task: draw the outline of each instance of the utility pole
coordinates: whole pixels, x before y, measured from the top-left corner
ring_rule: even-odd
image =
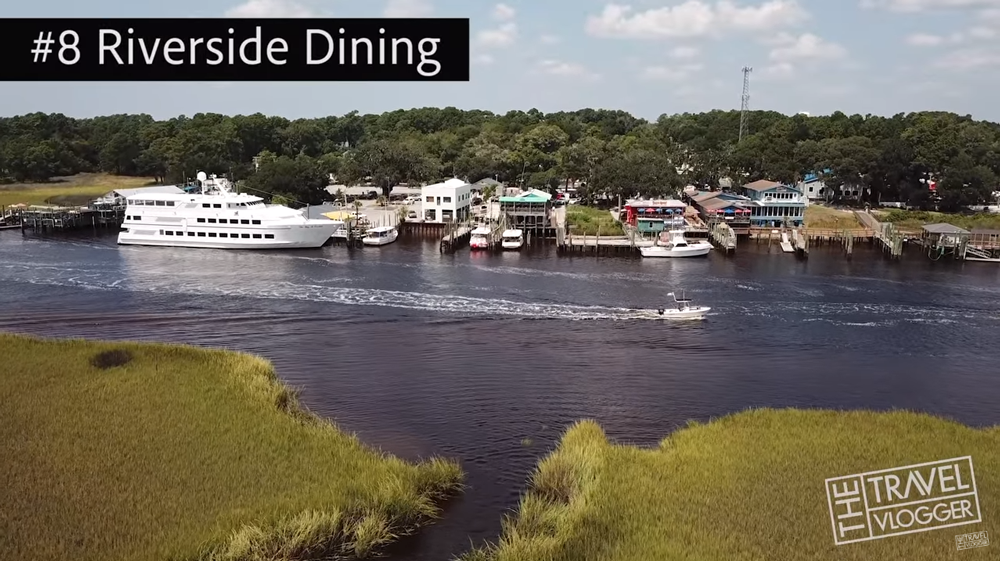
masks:
[[[746,66],[742,68],[743,77],[743,87],[741,103],[740,125],[739,134],[739,142],[748,134],[748,118],[750,94],[749,93],[749,78],[752,71],[752,67]]]

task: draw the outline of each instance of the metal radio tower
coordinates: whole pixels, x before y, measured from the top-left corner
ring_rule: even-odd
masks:
[[[753,69],[746,65],[742,70],[744,76],[743,81],[743,88],[741,104],[739,139],[740,142],[748,132],[747,128],[748,122],[749,102],[750,98],[749,89],[749,76]]]

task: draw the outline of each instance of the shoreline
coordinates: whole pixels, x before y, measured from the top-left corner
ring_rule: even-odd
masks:
[[[0,493],[6,507],[23,514],[9,523],[8,547],[23,557],[69,558],[97,554],[136,559],[188,558],[218,561],[280,555],[296,559],[320,559],[332,555],[368,556],[437,519],[446,500],[463,489],[464,472],[455,461],[435,457],[413,464],[371,447],[300,405],[294,390],[279,380],[269,361],[250,354],[172,344],[47,338],[0,332],[0,345],[14,370],[0,381],[8,422],[0,431],[0,440],[10,452],[0,464],[13,476],[11,487]],[[55,497],[48,490],[61,489]]]

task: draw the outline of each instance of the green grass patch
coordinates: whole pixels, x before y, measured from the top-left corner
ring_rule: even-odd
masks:
[[[269,361],[247,354],[174,345],[50,340],[0,333],[0,355],[4,370],[0,383],[0,550],[5,559],[141,560],[183,559],[208,561],[329,559],[337,556],[368,557],[399,536],[413,532],[439,514],[438,502],[461,488],[463,474],[456,462],[435,458],[415,465],[364,446],[358,439],[299,407],[294,392],[279,382]]]
[[[610,211],[579,205],[568,205],[567,210],[567,223],[570,227],[570,233],[574,235],[596,235],[619,236],[624,235],[622,225],[612,217]]]
[[[99,197],[115,189],[124,188],[136,188],[155,184],[154,178],[145,177],[128,177],[97,173],[85,173],[70,177],[57,178],[45,183],[25,183],[0,185],[0,206],[10,206],[18,204],[35,205],[78,206],[86,205],[95,198]]]
[[[898,209],[878,211],[880,221],[894,223],[899,230],[920,231],[925,224],[948,223],[967,230],[979,228],[988,229],[1000,229],[1000,214],[981,213],[977,214],[954,214],[925,211],[913,211]]]
[[[813,204],[806,208],[804,218],[805,226],[809,228],[843,230],[844,229],[857,229],[863,226],[853,211],[837,209]]]
[[[541,461],[515,516],[505,519],[500,542],[464,555],[462,561],[753,561],[774,560],[829,561],[991,559],[997,554],[988,547],[957,552],[955,535],[984,530],[994,534],[1000,523],[1000,427],[978,430],[927,415],[905,412],[849,412],[758,409],[728,416],[707,424],[693,423],[664,440],[656,450],[610,443],[597,423],[585,420],[569,429],[555,451]],[[972,455],[984,523],[838,546],[834,542],[824,479],[951,458]]]

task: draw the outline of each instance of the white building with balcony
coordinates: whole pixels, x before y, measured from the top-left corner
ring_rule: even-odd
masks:
[[[456,178],[452,178],[444,182],[425,186],[421,188],[421,199],[424,222],[440,223],[451,222],[461,222],[469,219],[471,215],[472,186],[466,182]]]

